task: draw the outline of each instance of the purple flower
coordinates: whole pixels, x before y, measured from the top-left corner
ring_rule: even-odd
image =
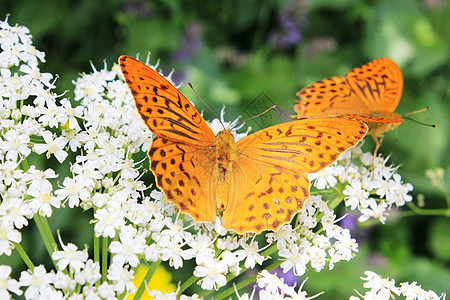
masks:
[[[179,48],[174,54],[174,60],[178,62],[185,62],[191,59],[193,55],[197,53],[200,49],[202,45],[202,41],[203,27],[200,23],[191,23],[186,27],[182,36],[181,43]]]
[[[195,54],[199,52],[203,43],[202,41],[203,27],[200,23],[190,23],[185,29],[181,38],[181,42],[178,50],[175,51],[173,55],[173,60],[175,64],[177,63],[186,64]],[[186,73],[178,71],[174,73],[172,79],[175,84],[179,84],[186,79]]]
[[[302,36],[301,33],[301,29],[305,24],[307,20],[306,14],[307,12],[306,5],[305,1],[301,0],[300,1],[290,2],[281,9],[278,14],[278,18],[280,25],[280,29],[274,32],[269,35],[269,42],[279,49],[285,49],[289,47],[297,45],[301,40]]]

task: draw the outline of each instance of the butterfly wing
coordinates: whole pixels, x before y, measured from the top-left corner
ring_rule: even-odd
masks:
[[[402,94],[403,84],[403,79],[401,71],[394,61],[388,58],[380,58],[362,66],[354,69],[346,75],[346,79],[356,97],[362,101],[365,106],[369,107],[372,113],[393,113],[398,105]]]
[[[182,212],[190,214],[197,221],[205,221],[212,222],[216,216],[215,199],[215,187],[216,181],[211,178],[215,154],[212,148],[214,144],[215,136],[206,122],[191,103],[168,81],[150,67],[128,56],[120,56],[119,63],[126,81],[133,95],[138,112],[148,127],[156,136],[148,153],[150,160],[150,167],[156,178],[157,185],[164,193],[167,199],[177,205]]]
[[[215,137],[211,129],[203,118],[185,96],[160,74],[145,64],[137,60],[127,56],[120,56],[119,62],[122,72],[134,98],[137,109],[142,118],[151,131],[158,136],[171,140],[203,147],[210,146]]]
[[[342,77],[334,77],[318,81],[298,92],[297,95],[299,99],[294,101],[298,102],[294,107],[298,118],[307,117],[323,117],[338,116],[350,113],[361,115],[370,115],[371,111],[369,107],[364,103],[361,102],[352,91],[346,79]]]
[[[309,181],[305,173],[312,173],[321,170],[336,160],[340,154],[352,147],[366,135],[367,127],[363,122],[342,118],[319,118],[315,119],[304,119],[273,126],[254,133],[238,141],[236,145],[238,149],[238,157],[232,167],[233,181],[230,185],[230,192],[228,202],[224,205],[223,220],[223,225],[240,233],[249,231],[258,233],[265,229],[276,230],[283,224],[291,221],[296,212],[302,209],[305,202],[309,197]]]
[[[294,108],[296,110],[298,118],[307,117],[321,117],[340,116],[353,117],[367,122],[382,123],[401,123],[403,120],[397,115],[393,113],[399,102],[401,97],[403,85],[403,80],[401,72],[397,65],[390,58],[380,58],[360,67],[356,68],[347,74],[345,78],[341,77],[334,77],[316,82],[298,92],[297,94],[299,98]]]
[[[200,148],[189,145],[185,145],[159,137],[155,137],[148,153],[151,162],[150,167],[156,178],[157,185],[164,193],[167,200],[174,203],[182,212],[190,215],[198,222],[204,221],[209,222],[213,222],[216,215],[215,197],[217,186],[217,182],[213,177],[213,169],[215,165],[215,160],[214,151],[210,148]]]

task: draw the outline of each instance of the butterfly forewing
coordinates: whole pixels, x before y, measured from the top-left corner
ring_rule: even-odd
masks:
[[[357,144],[365,135],[368,127],[362,122],[343,118],[320,118],[318,119],[306,119],[280,124],[261,130],[242,139],[237,142],[238,156],[232,167],[233,181],[230,187],[230,196],[223,215],[224,226],[229,226],[239,233],[245,231],[260,232],[267,229],[275,230],[283,224],[291,221],[296,212],[302,209],[305,201],[309,198],[309,182],[305,173],[314,173],[324,168],[336,160],[340,154]]]
[[[360,67],[357,67],[347,74],[346,78],[348,83],[352,90],[364,105],[370,108],[372,113],[375,112],[394,112],[401,98],[403,86],[403,78],[399,68],[390,58],[380,58]]]
[[[214,134],[202,117],[191,103],[168,81],[157,72],[143,63],[128,56],[120,56],[119,62],[126,81],[133,95],[137,109],[142,118],[151,131],[155,134],[168,139],[194,145],[201,147],[210,145],[214,139]]]
[[[336,160],[339,155],[355,145],[359,141],[364,137],[367,131],[367,127],[364,123],[354,120],[342,118],[318,118],[316,119],[304,119],[281,124],[264,129],[250,135],[238,141],[237,145],[240,157],[244,159],[259,161],[284,168],[296,172],[303,172],[310,173],[317,172]]]

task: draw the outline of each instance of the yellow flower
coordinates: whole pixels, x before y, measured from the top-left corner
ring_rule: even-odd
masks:
[[[155,289],[162,292],[168,293],[176,291],[176,285],[171,282],[172,275],[164,268],[161,264],[156,270],[150,281],[147,286],[147,289],[151,291]],[[143,264],[140,264],[137,269],[135,273],[135,277],[133,282],[138,289],[140,285],[148,271],[149,267]],[[144,291],[140,299],[155,299],[149,296],[147,291]],[[135,294],[127,294],[127,300],[132,300]]]

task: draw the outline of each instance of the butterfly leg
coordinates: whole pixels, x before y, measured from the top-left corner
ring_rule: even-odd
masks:
[[[376,146],[373,154],[372,167],[372,179],[374,179],[375,172],[375,168],[374,163],[376,156],[377,158],[377,154],[379,147],[380,147],[384,137],[385,136],[381,135],[379,140],[378,141],[378,137],[374,135],[372,135],[373,138],[376,144]]]

